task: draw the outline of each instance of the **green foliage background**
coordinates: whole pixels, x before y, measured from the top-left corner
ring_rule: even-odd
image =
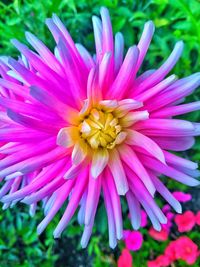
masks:
[[[55,13],[62,19],[76,42],[81,42],[92,52],[94,52],[94,44],[91,20],[91,15],[99,13],[99,8],[103,5],[109,8],[115,33],[120,30],[124,35],[126,48],[138,42],[144,23],[148,20],[153,20],[156,26],[156,31],[146,59],[142,69],[159,67],[165,58],[167,58],[176,41],[181,39],[186,43],[183,55],[173,71],[181,77],[200,71],[200,0],[151,0],[147,1],[139,0],[78,0],[24,0],[4,1],[0,0],[0,55],[8,55],[17,56],[17,51],[10,43],[10,39],[16,38],[25,43],[24,31],[32,31],[53,50],[54,42],[44,23],[46,18]],[[57,217],[42,236],[38,237],[36,233],[36,226],[42,217],[42,212],[38,211],[34,219],[29,218],[27,207],[21,206],[5,211],[0,211],[0,267],[12,266],[33,267],[41,265],[45,267],[58,266],[62,267],[66,266],[73,267],[79,266],[79,261],[84,266],[115,266],[119,250],[114,252],[108,249],[107,228],[103,204],[98,211],[97,218],[98,223],[95,228],[88,250],[84,251],[80,250],[79,243],[80,227],[72,222],[61,241],[55,241],[52,237],[52,230],[56,225]],[[152,246],[157,251],[163,251],[164,247],[158,245],[146,242],[141,252],[133,257],[136,267],[145,266]],[[200,144],[198,140],[193,150],[188,156],[198,161],[200,157]],[[199,121],[200,112],[187,116],[192,120]],[[195,100],[200,99],[198,90],[189,100]],[[186,266],[183,262],[176,266]]]

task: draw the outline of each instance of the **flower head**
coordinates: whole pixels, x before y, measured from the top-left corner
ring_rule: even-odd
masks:
[[[124,232],[124,236],[126,247],[129,250],[135,251],[140,250],[141,247],[143,242],[143,238],[142,234],[138,231],[134,231],[126,230]]]
[[[75,44],[60,19],[55,14],[51,19],[47,19],[46,23],[56,42],[54,54],[33,34],[26,32],[26,38],[35,51],[16,40],[11,41],[22,54],[18,60],[2,56],[0,64],[0,96],[1,116],[0,138],[1,146],[0,176],[5,182],[0,192],[0,196],[5,208],[20,201],[30,205],[33,216],[37,205],[42,200],[45,217],[38,227],[39,234],[43,231],[63,205],[67,202],[67,207],[54,232],[55,238],[59,237],[78,208],[78,222],[85,225],[81,243],[82,247],[86,247],[91,235],[99,200],[102,192],[107,212],[109,232],[109,242],[111,247],[115,247],[118,239],[123,238],[123,231],[120,195],[126,196],[133,228],[138,229],[141,223],[141,206],[143,207],[156,230],[161,229],[161,225],[168,220],[154,200],[154,195],[157,190],[177,212],[181,212],[180,204],[158,177],[162,174],[187,185],[194,186],[200,184],[195,178],[197,174],[197,164],[191,161],[175,155],[168,151],[184,151],[194,144],[194,136],[199,135],[200,129],[199,124],[183,120],[173,119],[174,116],[200,109],[200,102],[181,104],[184,98],[195,90],[200,85],[200,73],[178,80],[174,74],[166,77],[178,60],[183,50],[183,45],[181,41],[177,43],[168,59],[157,69],[145,71],[141,76],[137,74],[145,56],[154,32],[154,26],[152,20],[146,23],[138,44],[129,48],[124,59],[124,42],[122,33],[117,33],[114,38],[108,10],[101,7],[101,20],[94,15],[93,20],[96,54],[93,58],[82,44]]]
[[[128,249],[124,248],[126,249],[123,249],[121,254],[118,260],[117,265],[119,267],[132,267],[132,257]]]
[[[165,250],[165,254],[170,260],[170,262],[172,262],[176,260],[181,259],[185,261],[190,265],[194,264],[196,261],[198,257],[198,247],[189,237],[185,236],[182,236],[177,239],[177,240],[170,242],[170,243]]]
[[[192,198],[191,194],[186,193],[177,191],[175,192],[173,192],[173,196],[179,201],[185,203],[183,202],[187,202],[191,200]]]
[[[169,266],[170,262],[169,258],[165,255],[162,255],[158,256],[155,260],[149,261],[148,262],[148,267],[165,267]]]
[[[177,261],[176,248],[177,240],[173,241],[171,241],[166,248],[164,254],[165,255],[169,258],[170,262],[170,263],[175,261],[176,259]]]
[[[198,255],[198,247],[191,239],[186,236],[181,236],[176,242],[176,254],[178,259],[181,259],[185,261],[190,265],[194,264],[196,262]]]
[[[188,232],[192,230],[192,229],[195,225],[196,221],[195,214],[191,211],[186,211],[186,212],[180,215],[176,215],[175,219],[175,223],[176,223],[178,227],[178,231],[181,232]]]
[[[158,241],[166,241],[168,238],[169,233],[167,229],[162,228],[160,231],[156,231],[155,229],[151,227],[149,231],[148,232],[151,237]]]

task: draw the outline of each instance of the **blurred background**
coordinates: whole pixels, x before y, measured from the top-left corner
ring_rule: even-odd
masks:
[[[125,38],[125,44],[126,48],[138,42],[144,23],[149,20],[154,20],[156,31],[152,43],[142,68],[146,70],[150,68],[158,68],[170,53],[176,41],[183,40],[185,44],[183,56],[172,72],[181,77],[200,71],[200,0],[151,0],[147,1],[139,0],[130,1],[126,0],[44,0],[26,0],[4,1],[0,0],[0,55],[10,55],[15,57],[19,54],[10,43],[10,39],[15,38],[25,43],[24,31],[30,31],[36,35],[53,50],[54,42],[45,24],[45,19],[56,13],[66,25],[74,40],[83,44],[90,52],[94,52],[94,42],[91,19],[92,14],[99,15],[99,10],[102,5],[109,7],[114,32],[122,32]],[[187,188],[173,181],[167,183],[171,191],[184,191],[188,194],[181,197],[184,211],[190,211],[190,215],[184,215],[185,223],[193,221],[193,225],[181,230],[180,223],[172,211],[168,210],[171,215],[171,224],[170,229],[161,235],[152,231],[151,227],[144,214],[144,227],[140,230],[143,240],[138,247],[134,243],[128,247],[126,240],[120,241],[118,247],[114,250],[109,249],[108,245],[107,222],[104,205],[100,203],[97,214],[93,235],[87,249],[82,250],[79,244],[82,228],[77,224],[75,216],[60,240],[53,240],[52,233],[60,215],[56,217],[43,234],[38,237],[36,233],[36,228],[43,216],[42,211],[38,210],[32,219],[28,213],[28,208],[22,204],[5,211],[0,210],[0,267],[12,266],[17,267],[34,267],[40,265],[44,267],[89,267],[112,266],[127,267],[131,265],[122,265],[123,256],[122,252],[126,246],[134,267],[146,267],[148,261],[153,260],[162,255],[171,242],[178,239],[182,236],[187,236],[195,246],[190,246],[190,256],[194,260],[181,259],[172,264],[171,267],[188,266],[200,266],[199,252],[200,242],[200,189],[193,189]],[[200,141],[198,137],[194,149],[184,153],[185,157],[198,162],[200,158]],[[124,226],[125,230],[131,229],[128,213],[122,198],[122,204],[124,215]],[[200,120],[200,111],[183,117],[196,122]],[[200,100],[200,93],[198,89],[187,101]],[[151,267],[167,266],[158,264]],[[180,194],[176,196],[180,198]]]

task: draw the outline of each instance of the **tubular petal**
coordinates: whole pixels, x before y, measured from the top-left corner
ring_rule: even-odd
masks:
[[[123,167],[123,166],[119,157],[117,150],[113,149],[110,154],[108,165],[110,169],[114,179],[118,194],[121,195],[125,195],[128,190],[128,185],[125,173]]]
[[[157,144],[152,140],[146,136],[138,132],[133,130],[129,130],[128,133],[128,137],[126,141],[126,143],[130,145],[142,147],[143,148],[151,154],[160,161],[164,163],[165,163],[165,160],[163,152]]]
[[[91,171],[91,175],[95,178],[97,178],[102,172],[106,166],[108,162],[109,158],[109,155],[107,149],[102,149],[94,152],[92,159]]]
[[[64,213],[55,230],[54,231],[54,237],[56,238],[60,237],[60,236],[64,229],[66,227],[74,213],[79,203],[85,188],[88,178],[88,172],[86,168],[78,178],[75,185],[72,196],[71,197],[68,205]]]

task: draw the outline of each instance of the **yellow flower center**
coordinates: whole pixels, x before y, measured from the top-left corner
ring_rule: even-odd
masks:
[[[142,106],[142,103],[131,99],[118,100],[102,100],[96,103],[86,100],[85,101],[82,109],[73,116],[69,116],[72,122],[71,126],[69,126],[60,130],[57,137],[57,144],[61,146],[73,148],[72,155],[72,163],[77,164],[83,160],[86,156],[97,159],[101,156],[108,159],[108,152],[124,142],[127,138],[129,128],[139,120],[143,120],[148,118],[148,111],[134,111]]]
[[[113,112],[109,110],[105,110],[98,108],[92,108],[88,115],[85,116],[83,120],[79,125],[80,135],[87,143],[90,147],[94,149],[103,148],[111,149],[115,147],[116,144],[120,143],[121,140],[125,138],[125,133],[122,132],[122,128],[120,124],[119,118],[117,118]]]
[[[98,177],[108,163],[112,158],[112,153],[116,153],[115,146],[119,145],[127,141],[128,143],[129,132],[129,128],[138,121],[148,119],[148,112],[141,110],[137,111],[137,109],[142,107],[142,103],[131,99],[126,99],[118,101],[116,100],[101,100],[97,102],[93,102],[87,99],[84,104],[80,112],[76,112],[69,116],[70,124],[68,127],[63,128],[58,132],[57,139],[57,144],[64,147],[72,148],[72,152],[71,156],[72,162],[72,168],[65,174],[65,178],[71,179],[71,178],[76,176],[76,172],[83,161],[91,160],[91,173],[94,178]]]

